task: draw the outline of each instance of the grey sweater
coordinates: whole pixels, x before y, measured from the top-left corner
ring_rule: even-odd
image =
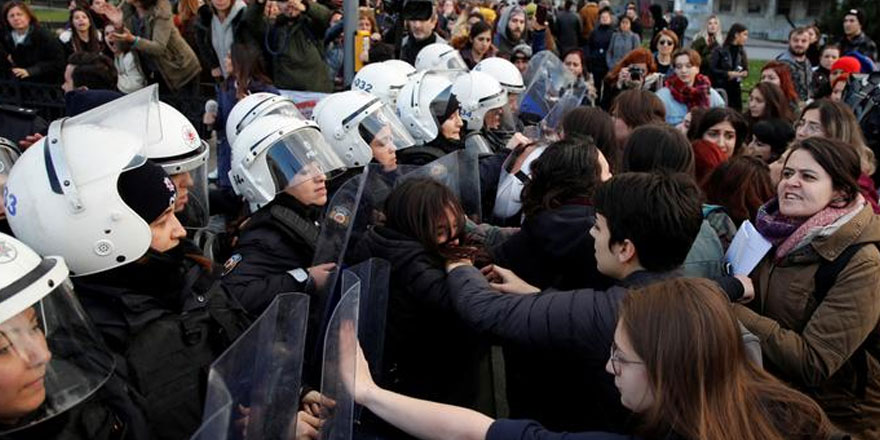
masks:
[[[640,39],[637,34],[630,31],[623,32],[618,30],[613,33],[606,55],[606,62],[609,70],[613,68],[623,57],[631,51],[639,47],[641,43]]]

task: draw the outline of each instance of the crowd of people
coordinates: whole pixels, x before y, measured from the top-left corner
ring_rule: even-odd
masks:
[[[65,118],[0,127],[0,184],[4,190],[0,228],[0,439],[359,438],[404,439],[880,439],[880,229],[875,130],[860,99],[876,99],[878,49],[862,30],[866,17],[860,9],[847,10],[836,42],[815,25],[791,29],[786,50],[761,67],[759,82],[747,91],[749,26],[710,16],[692,36],[682,11],[665,16],[659,4],[641,12],[635,2],[506,3],[417,0],[361,3],[358,11],[358,72],[346,85],[341,0],[182,0],[70,1],[70,22],[56,33],[40,24],[27,2],[7,0],[2,7],[0,78],[59,86],[64,92]],[[333,324],[350,304],[350,275],[363,266],[385,274],[360,277],[360,317]],[[196,95],[211,98],[198,121],[168,103]],[[280,303],[294,291],[308,298],[282,315]],[[250,344],[285,327],[265,353]],[[287,92],[309,92],[316,103],[306,105]],[[230,402],[218,406],[216,386]],[[347,420],[354,402],[364,409]]]

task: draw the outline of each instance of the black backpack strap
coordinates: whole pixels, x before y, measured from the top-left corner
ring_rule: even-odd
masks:
[[[814,286],[813,297],[815,298],[817,305],[823,301],[832,287],[836,283],[839,273],[843,271],[853,257],[860,249],[866,245],[872,245],[880,247],[877,242],[869,242],[865,243],[857,243],[848,247],[835,259],[831,261],[822,261],[814,276]],[[864,398],[866,394],[868,370],[867,347],[868,340],[872,337],[869,334],[869,338],[859,347],[855,351],[851,357],[856,373],[856,393],[860,398]]]

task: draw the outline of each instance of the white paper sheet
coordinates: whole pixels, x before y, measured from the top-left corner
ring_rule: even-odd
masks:
[[[772,244],[763,237],[755,228],[750,221],[746,220],[742,224],[730,245],[725,256],[725,261],[730,264],[734,275],[749,275],[772,247]]]

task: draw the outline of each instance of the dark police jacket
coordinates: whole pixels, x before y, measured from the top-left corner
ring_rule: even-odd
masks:
[[[263,311],[279,293],[305,292],[306,283],[297,281],[289,272],[298,268],[305,270],[312,265],[319,228],[316,221],[320,214],[320,209],[304,206],[293,197],[285,193],[279,193],[272,202],[260,209],[243,225],[239,240],[232,256],[225,264],[226,268],[222,281],[224,286],[242,305],[249,312],[256,315]]]

